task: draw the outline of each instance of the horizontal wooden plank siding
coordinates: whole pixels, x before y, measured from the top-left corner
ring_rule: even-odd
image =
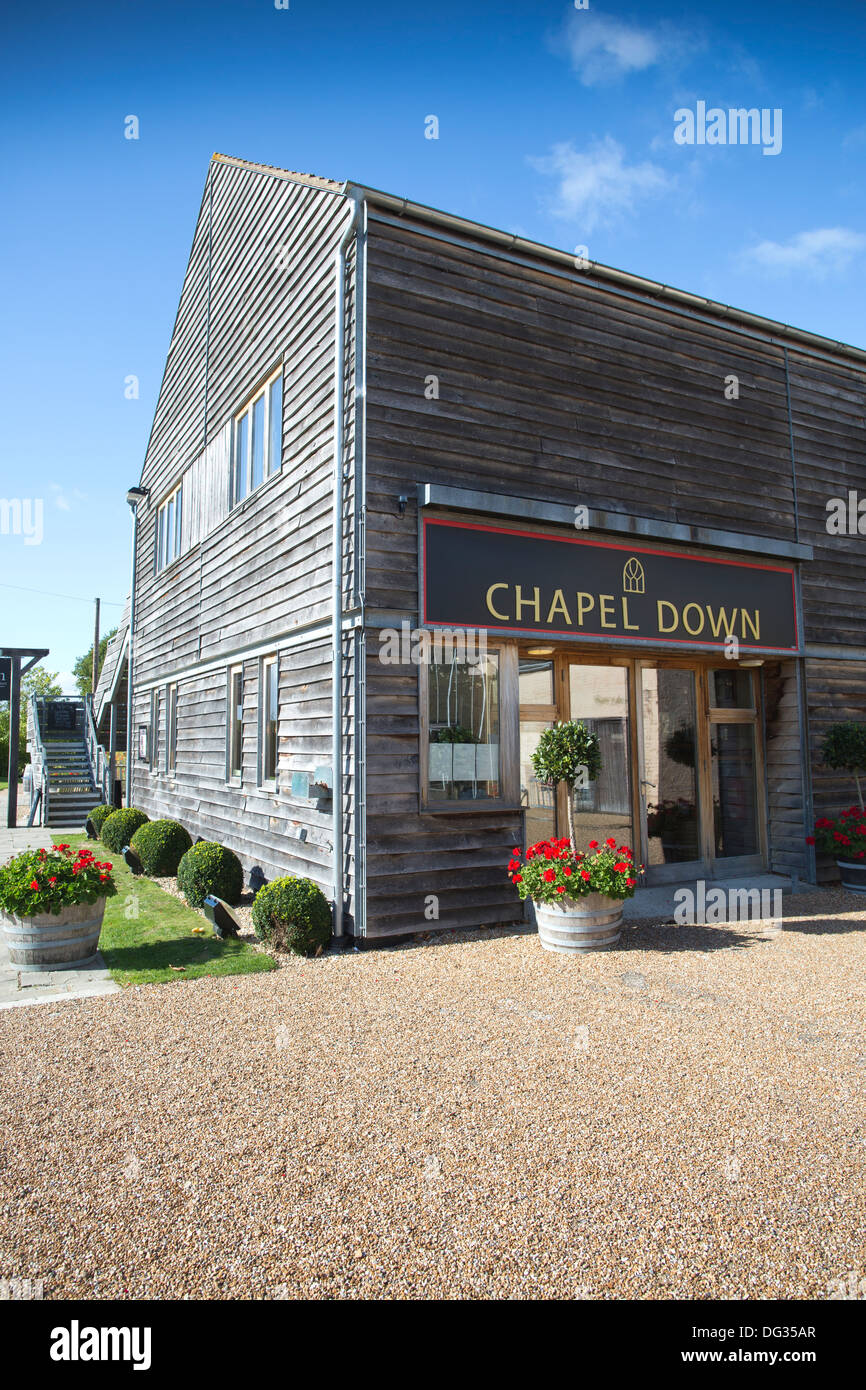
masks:
[[[766,746],[766,776],[769,819],[769,868],[774,872],[804,878],[808,878],[808,862],[806,836],[810,832],[804,810],[803,751],[801,734],[796,661],[768,663],[763,672]]]
[[[178,682],[177,766],[173,776],[164,771],[165,728],[161,730],[160,770],[135,762],[133,800],[151,815],[175,816],[195,835],[218,839],[239,853],[246,870],[258,869],[268,878],[288,872],[309,876],[333,897],[333,812],[292,793],[292,774],[332,766],[331,649],[335,330],[335,253],[348,220],[349,203],[335,193],[215,158],[209,174],[143,473],[151,500],[140,508],[134,645],[136,724],[149,722],[150,687]],[[282,468],[232,508],[231,461],[234,416],[279,366],[282,370]],[[258,786],[261,657],[271,651],[279,661],[278,791]],[[342,791],[346,817],[347,909],[351,926],[354,911],[353,838],[355,795],[352,755],[353,686],[352,639],[346,635],[343,713],[348,768]],[[160,574],[155,573],[156,515],[159,502],[183,481],[183,554]],[[238,787],[227,781],[227,670],[238,663],[244,671],[243,779]],[[352,418],[355,385],[353,266],[349,259],[345,358],[347,411]],[[344,574],[354,567],[351,429],[349,439]]]

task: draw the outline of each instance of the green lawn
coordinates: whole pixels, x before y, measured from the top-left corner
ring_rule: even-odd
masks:
[[[120,855],[116,855],[99,842],[88,842],[86,835],[75,835],[62,842],[77,846],[88,843],[97,858],[112,862],[117,895],[107,900],[99,948],[114,980],[122,986],[183,980],[204,976],[218,976],[268,971],[277,967],[268,955],[256,951],[246,942],[216,939],[206,918],[165,892],[146,877],[133,875]],[[192,935],[192,927],[204,927],[208,935]],[[183,971],[173,970],[172,966],[185,967]]]

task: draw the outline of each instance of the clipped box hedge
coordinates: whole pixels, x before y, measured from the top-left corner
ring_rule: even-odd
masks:
[[[231,905],[237,905],[243,892],[243,868],[237,856],[229,849],[215,842],[200,841],[188,849],[181,859],[177,871],[177,882],[191,906],[201,908],[205,897],[212,895],[223,899]]]
[[[114,853],[120,853],[124,847],[131,844],[132,837],[138,829],[149,821],[149,817],[142,811],[133,806],[112,811],[104,820],[101,831],[102,842]]]
[[[252,909],[252,920],[259,939],[279,949],[302,955],[314,955],[324,948],[331,938],[332,922],[330,905],[319,887],[309,879],[284,876],[263,886],[255,897]]]
[[[174,876],[184,855],[192,847],[192,839],[188,831],[178,822],[168,819],[162,819],[141,825],[130,842],[131,847],[139,857],[144,873],[151,877],[165,877]]]

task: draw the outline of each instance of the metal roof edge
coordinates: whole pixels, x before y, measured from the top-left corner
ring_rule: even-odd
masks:
[[[398,216],[432,224],[469,237],[494,243],[505,251],[566,266],[573,272],[575,280],[595,277],[630,290],[642,298],[671,302],[712,318],[738,324],[784,343],[798,344],[845,358],[857,365],[866,367],[866,350],[846,343],[728,305],[591,260],[588,270],[578,270],[570,253],[452,214],[359,184],[353,184],[352,188],[374,207],[387,209]]]

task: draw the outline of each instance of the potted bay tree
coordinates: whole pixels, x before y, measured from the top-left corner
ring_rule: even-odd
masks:
[[[545,840],[527,848],[525,859],[515,847],[507,871],[522,900],[533,901],[540,943],[545,949],[568,952],[602,949],[614,945],[620,936],[624,900],[633,895],[642,866],[636,866],[631,849],[609,837],[602,846],[593,839],[585,852],[576,848],[573,805],[574,786],[584,779],[595,781],[602,770],[598,736],[580,721],[566,721],[544,731],[531,760],[539,780],[555,788],[561,781],[566,787],[569,837]]]

